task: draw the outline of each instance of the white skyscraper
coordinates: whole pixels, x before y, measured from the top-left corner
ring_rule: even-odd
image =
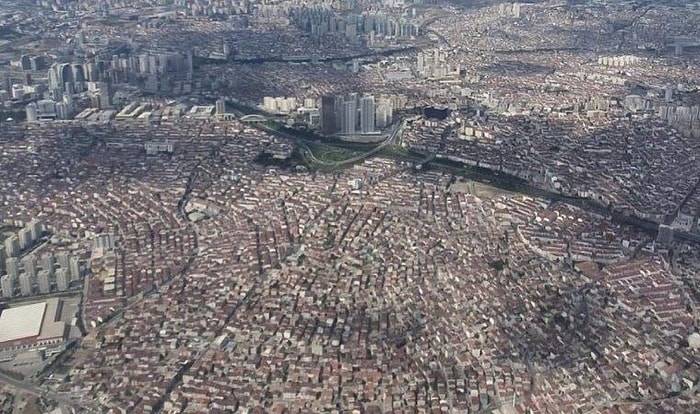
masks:
[[[216,115],[222,115],[226,113],[226,106],[225,99],[221,98],[216,101],[215,105]]]
[[[18,235],[20,247],[23,250],[29,247],[33,244],[33,241],[31,235],[31,230],[27,228],[23,228],[19,230]]]
[[[56,104],[56,115],[57,119],[68,119],[70,115],[70,112],[67,104],[63,102],[60,102]]]
[[[52,253],[49,253],[42,256],[41,263],[42,270],[48,271],[49,275],[53,275],[54,273],[54,258]]]
[[[7,298],[12,298],[13,294],[13,277],[9,275],[4,275],[0,280],[0,289],[2,292],[2,297]]]
[[[79,280],[81,275],[79,261],[77,257],[70,257],[69,267],[70,279],[72,281]]]
[[[37,273],[37,269],[35,259],[33,255],[28,255],[22,259],[22,263],[24,270],[24,272],[30,274],[33,278]]]
[[[67,252],[59,252],[57,256],[57,261],[59,265],[63,268],[68,269],[70,262],[70,258]]]
[[[67,273],[66,269],[58,269],[56,273],[56,278],[57,286],[59,291],[65,291],[68,289],[69,283],[69,277]]]
[[[6,239],[5,240],[5,252],[7,257],[13,257],[19,255],[20,249],[19,238],[14,235]]]
[[[17,257],[10,257],[6,259],[5,264],[7,274],[13,277],[18,277],[19,273],[19,261]]]
[[[51,287],[51,283],[48,272],[42,270],[38,274],[38,281],[39,289],[40,293],[45,294],[50,293]]]
[[[393,120],[393,114],[392,103],[390,99],[380,98],[376,106],[376,126],[379,128],[384,128],[391,124]]]
[[[365,96],[360,99],[360,129],[362,134],[369,134],[375,132],[375,104],[373,96]]]
[[[352,99],[343,103],[343,108],[341,114],[341,133],[347,135],[351,135],[355,134],[357,121],[357,104],[356,100]]]
[[[19,275],[19,279],[20,289],[21,295],[26,296],[31,295],[33,292],[32,279],[30,275],[25,273],[23,273]]]
[[[38,240],[41,237],[43,229],[43,225],[41,221],[34,219],[28,223],[26,227],[30,230],[32,239],[34,241]]]
[[[31,101],[26,107],[26,118],[27,122],[36,122],[38,118],[37,107],[35,103]]]

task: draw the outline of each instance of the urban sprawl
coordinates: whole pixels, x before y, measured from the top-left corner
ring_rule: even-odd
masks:
[[[700,5],[699,1],[540,1],[526,2],[433,0],[11,0],[0,2],[0,413],[368,413],[697,413],[700,401]]]

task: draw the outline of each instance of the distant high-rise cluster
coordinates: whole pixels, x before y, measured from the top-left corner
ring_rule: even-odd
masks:
[[[263,98],[263,106],[265,110],[269,112],[276,113],[288,114],[295,110],[298,106],[296,97],[273,97],[267,96]]]
[[[521,18],[521,3],[515,3],[509,4],[505,3],[501,3],[499,7],[499,11],[500,15],[504,16],[513,17],[517,19]]]
[[[604,66],[622,67],[631,65],[636,64],[640,62],[640,58],[636,56],[632,56],[628,55],[628,56],[601,57],[598,58],[598,64]]]
[[[354,93],[347,96],[324,96],[321,100],[321,132],[325,135],[341,134],[345,135],[372,134],[377,132],[377,128],[384,128],[392,122],[393,108],[392,101],[384,97],[377,100],[371,95],[361,95]]]
[[[43,225],[40,220],[32,220],[14,234],[4,240],[4,245],[0,252],[0,268],[4,270],[4,274],[0,278],[0,292],[4,298],[11,298],[19,294],[23,296],[30,296],[36,294],[47,294],[54,290],[63,291],[68,289],[71,282],[80,279],[81,271],[79,259],[64,252],[60,253],[56,256],[52,253],[45,253],[40,257],[31,250],[41,238],[44,232]]]
[[[86,74],[85,68],[82,64],[60,63],[54,63],[50,68],[48,72],[48,82],[49,88],[54,97],[61,96],[63,92],[71,94],[84,91],[86,84]]]
[[[61,93],[72,94],[86,91],[107,90],[95,95],[100,96],[99,106],[110,106],[109,84],[134,84],[142,87],[146,92],[185,93],[191,91],[191,82],[193,74],[193,55],[191,51],[186,53],[151,53],[129,54],[113,54],[110,58],[98,57],[83,63],[57,63],[51,66],[48,73],[49,87],[55,99]]]
[[[447,63],[447,54],[445,51],[438,49],[419,53],[416,58],[416,74],[421,77],[441,79],[453,76],[459,76],[462,68],[458,65],[453,66]]]
[[[326,8],[315,7],[290,10],[289,16],[292,22],[300,28],[314,37],[329,35],[341,35],[353,40],[361,35],[369,36],[372,40],[377,37],[408,38],[417,36],[419,32],[419,24],[403,17],[397,17],[389,14],[379,13],[341,16]]]
[[[26,107],[26,117],[28,122],[33,122],[41,120],[69,119],[74,110],[73,102],[70,95],[64,95],[60,102],[45,99],[34,102],[30,102]]]
[[[215,105],[215,109],[216,115],[222,115],[226,113],[226,102],[225,98],[221,98],[216,101]]]
[[[5,260],[6,272],[0,279],[0,290],[3,298],[11,298],[18,295],[25,296],[30,296],[38,294],[47,294],[57,291],[62,292],[68,290],[72,282],[79,280],[82,274],[79,258],[62,251],[57,256],[49,252],[39,257],[31,253],[20,260],[16,257],[10,257]]]
[[[22,55],[18,60],[9,62],[11,66],[18,68],[24,71],[36,71],[43,70],[46,65],[46,57],[41,55],[35,56]]]

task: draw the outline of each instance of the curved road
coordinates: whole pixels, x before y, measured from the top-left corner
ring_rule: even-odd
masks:
[[[338,167],[354,163],[370,157],[377,153],[389,145],[393,145],[396,140],[396,138],[400,136],[403,130],[403,122],[395,124],[387,138],[374,148],[369,151],[347,159],[335,162],[329,162],[318,159],[306,145],[302,139],[286,132],[272,129],[260,124],[255,126],[269,133],[278,135],[291,140],[302,147],[306,155],[310,157],[312,161],[318,164],[330,167]]]

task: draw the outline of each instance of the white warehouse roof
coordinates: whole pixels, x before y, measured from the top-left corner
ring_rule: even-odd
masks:
[[[40,332],[44,315],[46,308],[46,302],[32,304],[6,309],[0,313],[0,343],[38,336]]]

